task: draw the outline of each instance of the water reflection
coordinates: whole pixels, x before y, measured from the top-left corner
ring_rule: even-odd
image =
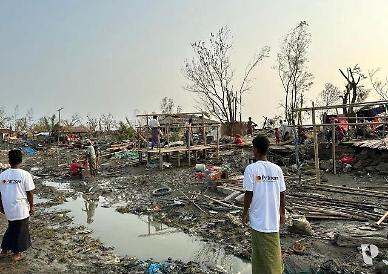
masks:
[[[85,208],[82,209],[83,212],[84,210],[87,214],[87,218],[86,220],[87,224],[89,224],[93,223],[94,219],[95,211],[97,207],[99,200],[99,198],[90,197],[85,195],[81,195],[83,196]]]
[[[179,230],[168,226],[157,221],[151,216],[139,216],[132,214],[122,214],[117,212],[112,208],[103,208],[101,205],[105,199],[84,194],[57,207],[61,209],[70,209],[76,223],[85,225],[93,230],[93,236],[98,238],[108,245],[115,247],[117,253],[121,255],[135,256],[141,259],[147,259],[152,258],[158,261],[166,260],[170,257],[174,259],[179,259],[185,261],[197,261],[203,265],[220,266],[228,273],[234,273],[247,274],[251,272],[250,264],[243,261],[237,257],[226,254],[224,250],[219,244],[206,242],[202,241],[196,237],[187,235]],[[85,211],[87,216],[85,222]]]

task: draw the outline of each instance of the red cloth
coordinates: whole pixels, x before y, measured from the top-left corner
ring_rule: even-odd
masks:
[[[77,175],[81,166],[78,162],[73,162],[72,164],[71,162],[70,169],[71,175],[73,176]]]
[[[234,142],[234,144],[239,144],[240,145],[244,143],[243,139],[242,139],[241,135],[237,134],[235,137]]]

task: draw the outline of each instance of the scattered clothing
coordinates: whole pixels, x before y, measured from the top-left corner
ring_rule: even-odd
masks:
[[[241,135],[237,134],[235,137],[234,142],[234,144],[240,145],[244,144],[244,142]]]

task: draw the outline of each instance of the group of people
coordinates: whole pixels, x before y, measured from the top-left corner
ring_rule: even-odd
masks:
[[[289,126],[286,120],[280,120],[280,127],[274,127],[275,143],[278,144],[284,142],[291,141],[294,136],[293,130],[291,126]],[[254,134],[254,130],[257,125],[255,122],[253,122],[251,117],[248,118],[247,127],[247,135],[249,136],[253,136]],[[307,138],[306,134],[303,128],[299,126],[298,131],[298,140],[297,140],[301,145]]]
[[[155,147],[159,148],[161,146],[161,142],[162,132],[160,128],[160,124],[158,120],[158,116],[154,115],[152,119],[149,121],[148,126],[150,128],[151,132],[151,149],[154,149]],[[193,123],[193,118],[192,120],[191,116],[185,124],[185,134],[184,134],[186,146],[193,145],[193,127],[192,129]]]
[[[243,225],[249,225],[251,229],[252,255],[252,274],[283,274],[283,266],[279,232],[280,225],[285,224],[285,193],[286,187],[282,169],[275,164],[267,161],[267,154],[270,144],[269,138],[263,136],[257,136],[252,140],[255,162],[247,166],[244,173],[243,186],[245,193],[242,219]],[[34,184],[31,174],[21,169],[22,159],[22,152],[18,150],[11,150],[8,155],[11,168],[0,174],[0,212],[4,214],[8,221],[8,227],[2,240],[0,256],[12,256],[13,260],[18,261],[22,259],[22,252],[28,249],[31,245],[29,229],[29,217],[34,211],[33,196]],[[93,150],[88,148],[88,157],[94,157]]]
[[[84,173],[82,173],[86,170],[90,170],[90,175],[93,176],[97,175],[98,167],[100,163],[100,153],[98,147],[99,146],[93,145],[92,141],[88,140],[85,157],[83,161],[79,161],[78,159],[73,159],[71,164],[70,165],[70,172],[71,176],[83,178],[84,177]]]

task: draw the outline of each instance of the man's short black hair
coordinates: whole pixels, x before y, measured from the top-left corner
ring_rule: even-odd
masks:
[[[265,136],[261,135],[258,135],[258,136],[254,138],[252,142],[254,147],[255,148],[260,152],[264,154],[267,154],[270,143],[269,139]]]
[[[21,163],[22,163],[22,154],[21,150],[10,150],[8,154],[9,160],[9,164],[12,165],[17,165]]]

